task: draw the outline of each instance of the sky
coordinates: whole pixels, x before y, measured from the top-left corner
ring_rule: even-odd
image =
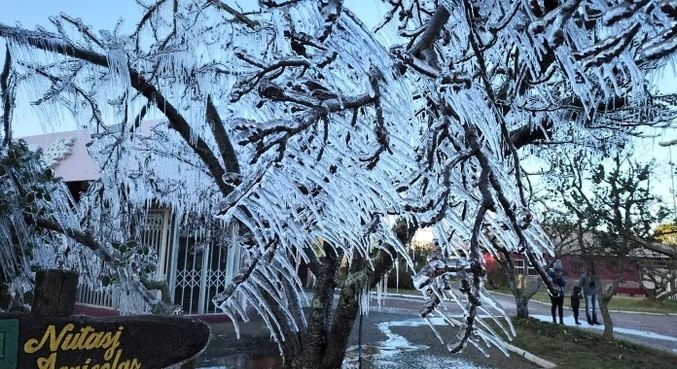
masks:
[[[37,26],[41,26],[50,31],[54,29],[48,18],[64,13],[70,16],[81,19],[95,30],[109,30],[114,29],[119,19],[124,19],[121,27],[122,33],[131,33],[135,27],[140,13],[140,8],[135,0],[0,0],[0,23],[11,26],[19,25],[28,29],[33,29]],[[14,112],[13,135],[19,137],[41,134],[45,132],[72,130],[77,128],[76,121],[67,117],[60,117],[53,122],[42,119],[34,114],[32,109],[17,107]],[[380,19],[380,13],[376,9],[381,3],[377,0],[346,0],[345,4],[359,16],[370,27],[375,26]],[[236,2],[229,0],[225,0],[229,4],[238,3],[244,10],[257,8],[257,0],[240,0]],[[31,99],[18,95],[16,101]],[[0,50],[4,50],[4,41],[0,40]],[[4,51],[0,56],[0,64],[4,61]],[[142,0],[143,3],[153,3],[149,0]]]
[[[62,13],[81,18],[95,29],[113,29],[120,18],[126,19],[121,29],[131,31],[135,25],[134,21],[138,19],[139,7],[134,0],[0,0],[0,22],[10,26],[18,24],[32,30],[38,25],[51,29],[48,17]],[[662,129],[648,132],[652,137],[637,142],[638,149],[642,154],[641,159],[655,159],[660,166],[654,185],[655,190],[666,200],[666,204],[672,207],[674,203],[673,181],[677,182],[677,178],[673,178],[677,160],[677,146],[666,148],[658,146],[658,142],[677,139],[677,129]],[[67,118],[50,121],[36,117],[31,110],[17,108],[14,117],[14,136],[19,137],[53,131],[72,130],[76,128],[76,121]],[[378,8],[381,1],[375,0],[346,0],[345,5],[356,13],[369,27],[373,27],[380,19]],[[654,82],[662,93],[677,93],[677,77],[673,66],[668,68],[661,74],[654,77]],[[243,0],[236,2],[246,9],[255,7],[256,0]],[[4,43],[0,40],[0,48],[4,49]],[[233,4],[233,0],[226,3]]]

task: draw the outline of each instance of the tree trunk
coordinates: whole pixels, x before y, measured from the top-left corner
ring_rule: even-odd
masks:
[[[511,260],[504,265],[506,273],[508,277],[508,287],[512,293],[513,297],[515,297],[515,308],[517,311],[517,317],[525,319],[529,317],[529,298],[531,298],[531,294],[528,298],[524,293],[524,289],[517,287],[517,282],[515,276],[515,269],[514,265]]]
[[[528,303],[531,298],[540,288],[540,283],[535,284],[528,292],[525,292],[526,288],[524,287],[518,287],[518,284],[516,280],[517,275],[515,266],[510,252],[504,248],[499,248],[503,255],[503,258],[499,259],[499,263],[506,273],[508,286],[512,293],[515,299],[517,318],[525,319],[529,317]]]
[[[613,339],[613,323],[612,319],[608,310],[608,305],[615,293],[620,282],[620,279],[615,279],[609,287],[604,291],[600,291],[600,310],[603,320],[604,326],[603,337],[609,339]],[[600,285],[598,280],[598,285]]]
[[[517,318],[525,319],[529,317],[529,310],[528,306],[529,298],[525,297],[525,296],[521,291],[516,289],[513,292],[515,299],[517,315]]]
[[[323,360],[323,368],[332,369],[340,369],[342,365],[350,335],[356,318],[359,313],[359,295],[360,291],[356,291],[354,285],[345,287],[341,290],[341,294],[338,305],[334,314],[333,320],[329,334],[329,340],[326,354]]]
[[[604,327],[603,336],[608,339],[613,339],[613,323],[612,319],[608,310],[608,304],[612,297],[607,298],[603,295],[600,299],[600,310],[603,320]]]
[[[289,368],[300,369],[312,369],[322,367],[322,359],[326,355],[327,343],[327,339],[328,321],[333,299],[333,295],[336,284],[336,274],[340,260],[339,256],[334,254],[330,247],[325,247],[326,256],[322,268],[322,275],[318,276],[314,289],[314,295],[311,302],[308,325],[301,339],[301,352],[297,352],[294,357],[286,361]]]
[[[394,249],[389,251],[381,250],[375,255],[371,257],[371,267],[362,256],[356,253],[352,261],[348,275],[340,291],[338,302],[334,311],[331,311],[334,291],[336,285],[340,256],[332,255],[332,248],[325,248],[325,259],[317,277],[307,330],[301,334],[302,347],[291,360],[287,360],[287,368],[296,369],[341,369],[351,332],[359,312],[359,297],[364,291],[373,289],[376,285],[392,268]],[[397,222],[393,229],[398,239],[404,244],[408,244],[413,236],[415,228],[404,222]]]

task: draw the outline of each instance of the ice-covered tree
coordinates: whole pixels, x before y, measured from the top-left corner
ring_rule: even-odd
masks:
[[[340,367],[353,320],[367,301],[366,294],[391,266],[394,254],[406,257],[404,243],[413,227],[431,226],[440,240],[445,256],[433,259],[416,277],[416,284],[431,296],[422,314],[444,313],[439,304],[451,301],[465,308],[462,320],[445,319],[461,333],[447,344],[451,352],[460,352],[469,342],[481,349],[483,341],[503,348],[500,335],[512,336],[509,326],[496,333],[477,312],[503,313],[484,291],[482,252],[496,253],[494,241],[509,251],[524,252],[549,287],[553,287],[540,264],[551,245],[529,209],[519,153],[531,143],[574,141],[601,148],[623,140],[636,126],[663,121],[669,99],[653,95],[646,76],[669,61],[677,47],[673,2],[573,1],[384,1],[384,21],[371,31],[339,0],[259,0],[257,9],[246,12],[219,0],[186,1],[162,0],[152,2],[139,1],[141,11],[133,34],[124,34],[118,29],[96,32],[84,21],[63,14],[52,18],[54,32],[0,25],[0,35],[9,42],[13,68],[21,78],[18,84],[42,112],[73,112],[79,122],[104,135],[93,150],[108,164],[101,175],[120,191],[105,191],[111,204],[121,199],[141,207],[160,195],[181,214],[209,210],[214,216],[239,226],[248,263],[214,302],[235,321],[247,317],[242,302],[249,302],[268,323],[291,367]],[[305,260],[318,278],[308,313],[302,310],[303,291],[293,268],[298,260]],[[351,271],[334,304],[338,259],[349,259]],[[141,123],[149,110],[160,112],[166,119],[149,134]],[[150,137],[154,149],[139,152],[142,137]],[[460,287],[444,288],[452,275],[458,278]],[[130,167],[139,175],[128,177],[122,173]],[[322,239],[322,252],[310,245]],[[182,190],[183,183],[198,191]]]

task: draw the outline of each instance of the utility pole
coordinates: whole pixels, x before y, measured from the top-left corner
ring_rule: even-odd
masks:
[[[672,197],[673,209],[673,219],[677,218],[677,207],[676,198],[677,194],[675,192],[675,184],[674,179],[675,171],[674,164],[672,156],[672,146],[669,146],[669,160],[670,166],[671,188]]]
[[[667,141],[659,142],[659,146],[668,147],[669,153],[670,174],[671,182],[671,188],[673,208],[673,219],[677,219],[677,204],[676,199],[677,195],[675,192],[675,178],[674,180],[675,173],[675,169],[673,160],[672,155],[672,146],[677,145],[677,139],[673,139]]]

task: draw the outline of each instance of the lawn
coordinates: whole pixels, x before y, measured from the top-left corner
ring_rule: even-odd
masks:
[[[666,352],[651,349],[619,340],[606,340],[600,335],[574,328],[546,323],[533,319],[515,319],[517,334],[513,344],[533,354],[556,364],[561,368],[594,369],[669,368],[673,368],[677,360],[677,356]]]
[[[667,300],[661,303],[652,301],[644,298],[620,295],[616,295],[611,300],[609,304],[609,310],[616,310],[640,312],[665,313],[677,313],[677,300]],[[540,289],[531,299],[549,304],[550,302],[547,292],[544,289]],[[512,295],[512,293],[507,289],[492,290],[492,291]],[[565,298],[565,307],[570,306],[570,296],[568,293]],[[584,302],[580,301],[583,307]]]

